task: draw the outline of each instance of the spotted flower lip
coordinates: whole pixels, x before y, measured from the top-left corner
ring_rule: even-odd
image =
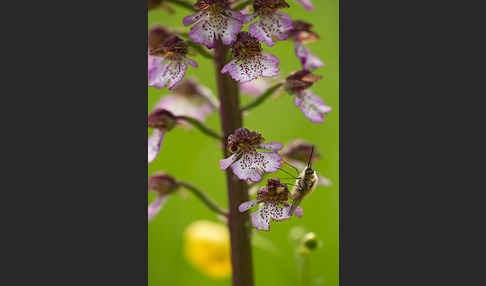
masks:
[[[198,0],[193,6],[200,11],[192,15],[186,16],[183,20],[184,27],[196,24],[191,28],[189,36],[194,42],[205,45],[207,48],[211,49],[215,47],[215,41],[220,38],[224,45],[231,45],[234,41],[238,32],[240,31],[243,25],[243,15],[238,11],[231,10],[228,0]]]
[[[253,182],[258,182],[262,180],[263,172],[272,173],[278,171],[282,164],[280,155],[276,151],[281,150],[283,144],[275,142],[264,143],[264,139],[258,132],[251,132],[245,128],[241,128],[234,131],[236,132],[228,137],[227,147],[229,152],[233,153],[230,157],[220,160],[221,169],[224,170],[231,166],[234,174],[241,180],[249,180]],[[264,150],[270,152],[257,151],[257,149]]]
[[[163,89],[168,83],[168,89],[171,90],[184,76],[187,69],[187,63],[194,67],[198,66],[196,62],[186,57],[187,51],[187,44],[176,36],[172,35],[156,46],[151,46],[149,51],[148,62],[148,85]]]
[[[239,32],[236,40],[232,45],[233,59],[222,68],[221,73],[229,73],[234,80],[243,83],[248,82],[263,77],[273,77],[278,76],[279,70],[278,66],[280,62],[278,58],[274,55],[262,52],[260,44],[256,39],[247,32]]]
[[[308,119],[315,123],[320,123],[324,122],[324,115],[328,114],[332,109],[332,108],[326,105],[323,100],[319,97],[314,95],[314,93],[310,90],[305,90],[296,94],[294,100],[294,104],[301,109],[301,110]]]
[[[157,109],[151,113],[148,118],[148,127],[154,129],[152,133],[148,139],[148,164],[154,161],[160,151],[163,139],[167,131],[169,131],[173,129],[176,123],[176,118],[171,112],[164,109]]]
[[[257,195],[257,199],[245,202],[239,205],[239,212],[244,212],[256,206],[261,203],[262,205],[258,211],[251,213],[252,225],[259,230],[270,231],[270,221],[283,221],[291,218],[290,212],[290,205],[288,204],[290,192],[289,191],[287,185],[280,183],[279,179],[272,178],[267,181],[267,185],[259,189]],[[297,207],[294,213],[299,217],[302,217],[303,211],[301,207]]]
[[[283,0],[254,0],[253,5],[255,13],[244,16],[244,22],[249,23],[259,17],[259,21],[254,23],[249,26],[249,32],[260,41],[264,42],[269,46],[275,45],[274,38],[280,41],[286,40],[289,36],[293,27],[292,24],[292,20],[290,16],[284,13],[276,11],[279,9],[291,7]]]
[[[210,89],[191,79],[186,79],[177,84],[172,91],[173,93],[165,96],[156,104],[155,109],[161,109],[169,111],[176,116],[185,116],[193,118],[203,122],[207,116],[219,107],[219,102]],[[183,120],[180,123],[190,127]]]
[[[174,178],[171,176],[162,172],[158,172],[151,176],[148,181],[148,191],[157,193],[158,197],[148,206],[148,221],[150,221],[156,217],[158,213],[162,210],[164,204],[167,200],[169,195],[177,190],[178,185]]]

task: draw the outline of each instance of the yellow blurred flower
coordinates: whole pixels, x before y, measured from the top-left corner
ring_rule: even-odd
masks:
[[[227,278],[231,276],[231,265],[230,242],[228,228],[221,224],[209,221],[201,221],[197,221],[188,226],[185,232],[184,239],[185,255],[189,262],[195,266],[200,271],[212,278]]]

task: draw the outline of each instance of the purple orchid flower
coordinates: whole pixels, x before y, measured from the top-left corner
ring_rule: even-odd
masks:
[[[302,71],[295,72],[286,78],[285,88],[289,94],[295,94],[294,102],[297,107],[299,107],[306,117],[314,123],[319,123],[324,122],[324,116],[331,111],[331,107],[327,106],[321,98],[315,95],[312,91],[307,89],[315,82],[321,79],[321,76],[311,74],[311,72],[306,70],[300,70]]]
[[[274,38],[282,41],[287,39],[292,29],[292,21],[290,16],[284,13],[276,11],[279,9],[291,7],[283,0],[254,0],[253,7],[255,12],[249,15],[245,15],[244,19],[245,23],[248,23],[259,17],[259,21],[254,23],[249,26],[249,32],[260,41],[264,42],[269,46],[274,46]]]
[[[295,53],[301,62],[304,70],[313,70],[318,68],[324,66],[324,63],[307,48],[305,44],[317,41],[319,38],[318,34],[312,31],[312,24],[302,21],[298,20],[293,22],[292,38],[294,43],[294,47]]]
[[[187,16],[182,20],[185,27],[194,24],[196,24],[191,28],[189,36],[194,42],[205,45],[207,48],[211,49],[215,47],[215,41],[220,38],[224,45],[231,45],[234,41],[238,32],[241,30],[243,23],[243,15],[238,11],[231,10],[229,0],[198,0],[194,6],[194,8],[201,10],[195,14]]]
[[[207,116],[219,107],[219,102],[210,89],[196,82],[195,80],[188,79],[182,81],[176,85],[173,90],[173,93],[165,96],[157,103],[154,109],[164,109],[169,111],[176,116],[185,116],[193,118],[203,122]],[[183,121],[179,123],[189,126]]]
[[[152,133],[148,139],[148,164],[154,161],[160,151],[162,143],[164,137],[166,132],[172,130],[176,124],[176,118],[171,112],[164,109],[156,109],[149,115],[148,120],[148,127],[153,129]]]
[[[251,132],[245,128],[238,128],[233,135],[228,136],[228,151],[234,154],[225,159],[219,161],[222,170],[225,170],[231,166],[234,174],[241,180],[249,180],[253,182],[260,182],[262,179],[262,174],[266,172],[270,173],[275,172],[280,168],[282,164],[280,155],[275,151],[279,151],[282,147],[282,144],[277,142],[264,143],[264,139],[258,132]],[[265,150],[270,152],[257,151],[257,149]]]
[[[162,209],[164,204],[167,200],[170,194],[176,191],[178,187],[178,185],[176,181],[173,177],[162,172],[159,172],[149,177],[148,182],[148,191],[153,192],[158,194],[158,196],[148,207],[148,221],[150,222]]]
[[[279,179],[272,178],[267,180],[267,185],[259,189],[257,193],[257,199],[245,202],[239,205],[239,212],[244,212],[252,208],[261,203],[263,205],[255,212],[251,213],[252,225],[259,230],[270,231],[270,220],[279,221],[287,220],[291,218],[290,212],[290,205],[288,204],[290,192],[289,191],[287,185],[280,183]],[[303,215],[303,211],[301,207],[297,207],[294,212],[295,216],[302,217]]]
[[[242,83],[254,80],[263,77],[274,77],[278,75],[279,70],[278,66],[280,62],[278,58],[274,55],[262,52],[261,46],[257,39],[252,36],[247,32],[240,32],[237,36],[237,40],[232,44],[233,59],[222,68],[221,73],[229,73],[234,80]]]
[[[168,89],[171,90],[184,76],[187,69],[187,63],[194,67],[198,66],[196,62],[184,56],[187,54],[187,44],[176,36],[171,35],[160,44],[157,46],[150,48],[148,62],[149,69],[148,70],[148,85],[153,87],[162,88],[168,84]]]

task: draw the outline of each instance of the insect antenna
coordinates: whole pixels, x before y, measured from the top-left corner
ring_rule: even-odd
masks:
[[[307,166],[310,168],[312,167],[311,163],[314,150],[314,146],[312,145],[311,153],[309,159]]]

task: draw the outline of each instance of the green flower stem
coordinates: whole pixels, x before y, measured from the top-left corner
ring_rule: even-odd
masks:
[[[246,111],[251,109],[259,105],[265,101],[267,99],[279,88],[284,84],[282,83],[278,83],[273,86],[267,89],[262,95],[258,97],[247,105],[241,108],[241,111]]]
[[[192,4],[183,0],[165,0],[166,2],[171,3],[176,5],[187,9],[195,12],[197,11],[193,6]]]
[[[178,181],[177,183],[181,186],[188,190],[192,193],[198,198],[211,210],[217,213],[226,217],[228,216],[228,211],[224,210],[212,199],[202,191],[196,187],[186,182],[182,181]]]
[[[309,253],[302,248],[304,247],[297,247],[296,252],[296,263],[298,279],[298,283],[297,286],[308,286],[309,284]]]
[[[238,207],[241,203],[249,200],[247,183],[237,178],[232,172],[231,168],[227,168],[226,173],[227,188],[229,208],[228,225],[230,234],[231,248],[232,274],[232,286],[254,286],[251,236],[247,226],[250,224],[248,214],[239,212]],[[220,40],[217,40],[215,48],[215,57],[214,61],[218,90],[218,96],[220,100],[220,113],[223,135],[225,139],[237,129],[243,127],[243,118],[239,102],[239,85],[229,76],[220,72],[226,63],[229,48],[224,46]],[[227,140],[224,140],[223,157],[226,158],[230,155],[227,149]]]
[[[196,119],[190,117],[184,116],[176,116],[176,119],[185,121],[193,126],[198,129],[205,134],[211,137],[215,138],[219,140],[222,140],[222,136],[209,128],[206,126],[201,122]]]

